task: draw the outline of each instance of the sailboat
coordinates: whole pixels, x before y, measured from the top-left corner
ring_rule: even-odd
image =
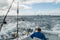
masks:
[[[3,20],[3,23],[1,24],[0,30],[1,32],[0,32],[0,35],[1,37],[0,38],[3,38],[3,40],[10,40],[11,39],[11,40],[33,40],[30,38],[30,36],[34,31],[35,28],[30,28],[30,30],[32,30],[32,31],[30,31],[29,33],[26,30],[28,29],[25,29],[25,28],[20,28],[20,29],[24,29],[24,31],[23,32],[19,32],[19,27],[18,27],[19,22],[18,22],[18,14],[19,14],[19,2],[17,3],[17,23],[16,23],[13,25],[13,23],[10,23],[8,24],[5,19],[6,19],[8,13],[9,13],[9,11],[12,6],[12,4],[13,4],[14,0],[12,2]],[[46,31],[46,30],[42,30],[42,32],[44,32],[44,33],[53,34],[54,33],[55,34],[53,31]],[[6,24],[5,26],[4,24]],[[5,29],[4,27],[6,27]],[[8,33],[9,35],[7,35]],[[24,21],[24,20],[21,20]],[[53,32],[53,33],[50,32]],[[56,32],[58,34],[57,32]],[[12,26],[13,26],[13,27]],[[11,33],[11,34],[10,34]]]
[[[19,2],[17,2],[17,23],[13,25],[13,23],[9,23],[9,25],[6,21],[6,18],[10,10],[10,8],[11,8],[14,1],[15,0],[13,0],[5,16],[1,25],[0,30],[0,40],[2,37],[2,40],[11,40],[9,39],[17,40],[21,40],[29,36],[27,36],[27,35],[23,33],[24,34],[20,34],[20,32],[17,32],[19,31],[18,24],[18,20],[19,8]],[[13,29],[17,31],[14,32],[13,33]],[[12,33],[10,32],[8,31],[12,31]],[[9,35],[7,35],[8,33]],[[5,25],[4,26],[4,24],[5,24]],[[13,27],[12,28],[12,26],[13,26]],[[10,28],[9,29],[9,27],[10,27]],[[25,30],[26,30],[26,29],[25,28]],[[11,33],[12,34],[10,34],[10,33]],[[24,36],[21,36],[22,35]]]

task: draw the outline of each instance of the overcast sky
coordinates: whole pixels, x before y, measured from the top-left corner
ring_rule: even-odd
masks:
[[[60,0],[15,0],[11,8],[9,13],[7,14],[10,15],[16,15],[17,2],[19,1],[19,15],[60,15]],[[9,7],[12,1],[13,0],[0,0],[0,15],[5,15],[7,11],[7,10]]]

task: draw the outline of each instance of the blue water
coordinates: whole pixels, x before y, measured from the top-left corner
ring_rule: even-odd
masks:
[[[19,23],[19,27],[24,27],[24,28],[33,28],[37,26],[42,28],[42,29],[44,29],[44,30],[55,30],[51,28],[55,28],[55,25],[57,28],[60,28],[60,16],[20,16],[18,17],[18,22],[23,21],[23,22]],[[15,24],[17,22],[17,19],[16,16],[9,16],[6,18],[6,20],[8,24],[11,23]],[[60,37],[58,37],[58,35],[52,35],[52,34],[45,34],[46,36],[49,40],[60,40]],[[0,16],[0,26],[3,20],[4,16]],[[21,29],[19,30],[20,32],[24,31],[24,29]],[[60,29],[55,29],[60,31]],[[28,39],[28,40],[31,40],[28,38],[26,40]],[[10,40],[10,39],[7,39],[7,40]],[[57,24],[59,24],[58,26]],[[16,30],[14,30],[15,32]],[[11,31],[11,32],[13,32]],[[28,24],[28,25],[27,24]],[[27,27],[28,26],[28,27]],[[21,31],[20,30],[21,30]],[[2,40],[3,40],[3,39]],[[12,40],[12,39],[11,40]]]

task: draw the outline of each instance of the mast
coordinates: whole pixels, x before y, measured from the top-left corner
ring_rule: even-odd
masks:
[[[19,31],[18,26],[18,20],[19,8],[19,2],[17,2],[17,40],[18,40],[18,29]]]

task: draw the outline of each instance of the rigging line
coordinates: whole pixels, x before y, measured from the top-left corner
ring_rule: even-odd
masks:
[[[3,24],[10,10],[10,8],[11,8],[14,1],[15,0],[13,0],[9,8],[8,9],[8,10],[5,16],[1,25],[0,30],[1,31]]]

